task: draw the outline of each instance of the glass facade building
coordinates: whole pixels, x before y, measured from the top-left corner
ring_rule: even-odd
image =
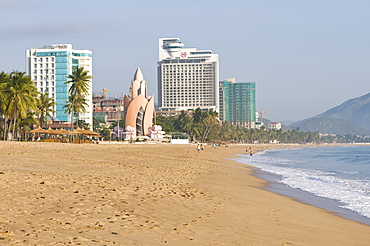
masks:
[[[34,82],[36,86],[41,93],[48,93],[50,97],[54,98],[56,104],[54,109],[55,111],[53,117],[55,121],[66,122],[70,122],[71,120],[69,114],[65,112],[65,106],[68,99],[68,91],[71,84],[65,84],[68,80],[68,75],[71,75],[73,70],[79,67],[84,67],[85,70],[89,71],[89,75],[92,75],[92,52],[88,50],[73,50],[71,44],[59,44],[55,45],[50,45],[39,48],[27,50],[26,53],[26,70],[28,74]],[[86,108],[86,112],[80,114],[80,119],[84,120],[92,126],[92,110],[92,84],[89,89],[89,93],[86,97],[88,106]]]
[[[256,93],[255,95],[256,86],[254,82],[247,82],[236,83],[234,79],[229,79],[220,82],[219,90],[220,106],[220,113],[219,111],[220,120],[224,122],[227,121],[234,125],[238,125],[249,128],[254,128],[256,120]]]
[[[209,50],[198,50],[195,48],[184,48],[184,44],[180,42],[180,38],[163,38],[159,40],[159,60],[157,64],[158,80],[158,106],[163,110],[191,110],[199,107],[204,110],[208,110],[212,109],[218,111],[219,105],[218,91],[219,71],[218,55]]]

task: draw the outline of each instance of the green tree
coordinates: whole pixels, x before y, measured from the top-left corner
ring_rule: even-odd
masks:
[[[71,124],[71,129],[74,129],[73,122],[73,120],[74,116],[78,117],[78,114],[83,112],[85,111],[85,107],[88,106],[84,97],[81,97],[76,94],[70,94],[67,103],[64,107],[65,109],[66,107],[65,112],[70,114]]]
[[[18,118],[17,121],[16,126],[17,124],[17,129],[19,129],[20,135],[20,140],[24,139],[25,140],[27,139],[26,134],[31,130],[30,127],[31,125],[39,123],[37,122],[39,121],[35,118],[35,114],[33,112],[29,111],[27,114],[27,117],[22,119],[23,118]]]
[[[163,131],[167,132],[173,132],[177,131],[174,126],[175,117],[171,116],[157,115],[156,118],[156,124],[162,126]]]
[[[4,112],[5,118],[5,122],[4,139],[6,139],[11,129],[13,137],[15,136],[16,128],[16,122],[17,118],[25,119],[29,111],[36,111],[36,99],[38,96],[37,88],[36,87],[29,76],[23,76],[26,74],[23,72],[17,72],[13,71],[7,81],[3,92],[5,102],[4,103],[5,108]],[[7,119],[9,119],[9,125],[7,125]]]
[[[9,79],[9,75],[3,71],[0,74],[0,116],[5,116],[5,95],[4,90],[7,85]],[[0,127],[1,136],[5,136],[5,129],[6,123],[5,125],[6,120],[4,119],[5,120],[1,120],[1,129]]]
[[[200,142],[205,142],[213,127],[219,124],[217,117],[218,117],[218,113],[217,112],[212,110],[208,111],[204,111],[199,108],[197,108],[193,116],[194,128],[194,132],[197,138]]]
[[[103,127],[101,126],[107,123],[104,120],[96,118],[95,116],[93,119],[93,130],[97,132],[98,131]]]
[[[179,115],[178,115],[174,121],[174,126],[177,131],[182,131],[187,133],[191,133],[193,128],[193,118],[188,115],[186,111],[182,110]]]
[[[80,96],[83,96],[88,94],[91,85],[90,84],[92,77],[93,76],[88,75],[89,71],[83,69],[85,68],[81,67],[78,67],[71,73],[73,74],[68,76],[69,81],[68,81],[64,84],[70,84],[69,94],[76,94]]]
[[[64,84],[70,84],[69,93],[69,97],[67,103],[64,107],[66,108],[66,112],[70,114],[71,126],[73,130],[73,116],[79,117],[79,113],[82,113],[86,111],[87,104],[86,95],[88,95],[90,87],[90,83],[93,76],[88,75],[89,71],[85,71],[83,67],[78,67],[73,70],[72,74],[68,76],[68,81]]]
[[[90,125],[84,120],[79,120],[81,119],[77,120],[74,122],[74,125],[82,129],[88,130]]]
[[[47,124],[47,122],[49,117],[52,118],[54,112],[55,112],[53,108],[55,104],[55,103],[54,99],[48,96],[48,93],[41,93],[39,97],[37,102],[37,106],[38,122],[39,126],[43,127],[46,121]]]

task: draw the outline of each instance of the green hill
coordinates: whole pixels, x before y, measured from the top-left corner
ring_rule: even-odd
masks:
[[[358,135],[369,135],[370,129],[370,93],[366,94],[366,95],[352,99],[346,101],[340,105],[331,109],[330,109],[323,113],[308,119],[293,123],[289,126],[295,128],[299,127],[303,131],[319,131],[320,133],[337,134],[343,135],[347,134]]]
[[[320,117],[322,118],[312,118],[305,120],[299,124],[294,127],[299,127],[302,131],[310,132],[319,131],[320,133],[331,134],[336,134],[343,135],[347,134],[356,135],[368,135],[369,131],[366,130],[359,126],[347,121],[342,119],[338,119],[328,118]]]

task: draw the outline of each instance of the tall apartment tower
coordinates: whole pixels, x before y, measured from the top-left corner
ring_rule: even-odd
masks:
[[[70,87],[70,84],[64,84],[70,79],[66,78],[73,73],[71,72],[78,67],[82,67],[92,75],[92,52],[89,50],[73,50],[71,44],[56,44],[28,50],[26,52],[26,70],[28,74],[34,82],[39,91],[43,93],[48,93],[50,97],[54,98],[56,103],[55,107],[54,120],[61,122],[71,122],[70,116],[65,110],[66,101],[68,101],[68,91]],[[80,119],[86,121],[92,128],[93,120],[92,89],[92,83],[86,98],[88,106],[86,107],[86,112],[80,114]]]
[[[180,42],[180,38],[161,38],[159,41],[159,60],[157,64],[158,82],[158,105],[160,109],[165,111],[170,110],[191,110],[199,107],[204,110],[208,110],[212,109],[218,111],[219,105],[219,65],[218,54],[214,54],[211,50],[198,50],[195,48],[184,48],[184,44]]]
[[[236,83],[235,79],[231,78],[220,82],[220,94],[220,113],[219,111],[220,120],[224,122],[227,121],[234,125],[242,126],[248,128],[255,128],[256,116],[256,96],[255,91],[256,87],[254,82],[242,82]]]

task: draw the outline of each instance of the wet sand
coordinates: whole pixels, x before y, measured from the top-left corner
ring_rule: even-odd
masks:
[[[304,204],[261,188],[267,182],[252,176],[252,169],[243,164],[227,159],[234,158],[234,154],[244,154],[246,146],[231,146],[227,149],[223,147],[214,148],[207,146],[202,154],[197,153],[196,146],[159,144],[108,145],[45,143],[0,142],[0,184],[2,188],[0,192],[0,245],[49,245],[53,244],[88,245],[368,245],[370,241],[370,227],[332,214],[325,210]],[[266,146],[257,149],[283,147],[287,146]]]

